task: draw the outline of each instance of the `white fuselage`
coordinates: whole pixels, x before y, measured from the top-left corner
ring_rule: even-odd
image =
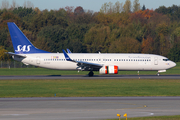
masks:
[[[168,58],[159,55],[149,54],[133,54],[105,53],[72,53],[68,54],[70,58],[77,61],[81,61],[85,62],[94,63],[100,64],[104,66],[105,65],[114,65],[118,66],[118,70],[139,70],[137,71],[146,70],[165,70],[173,67],[176,66],[176,63],[167,59]],[[78,66],[76,65],[78,64],[70,61],[66,61],[66,60],[63,53],[37,53],[35,54],[22,54],[26,56],[26,58],[23,58],[15,56],[14,57],[15,60],[23,62],[24,64],[28,64],[45,68],[61,70],[76,70]]]

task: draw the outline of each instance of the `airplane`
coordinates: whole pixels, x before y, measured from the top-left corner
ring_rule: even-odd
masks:
[[[176,63],[163,56],[159,55],[152,54],[128,53],[79,53],[73,53],[68,49],[67,48],[68,53],[66,53],[64,49],[63,51],[62,49],[63,53],[51,53],[47,51],[41,50],[35,47],[22,32],[16,25],[16,24],[12,22],[7,22],[11,38],[13,44],[14,52],[8,52],[7,54],[11,55],[14,60],[19,61],[25,64],[26,65],[32,65],[44,68],[59,70],[74,70],[89,71],[89,76],[93,76],[94,75],[93,71],[99,71],[100,74],[118,74],[118,71],[128,70],[139,71],[158,71],[158,76],[160,72],[166,72],[166,70],[172,68],[176,66]]]

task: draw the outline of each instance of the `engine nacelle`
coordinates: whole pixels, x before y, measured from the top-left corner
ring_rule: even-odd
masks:
[[[115,66],[103,66],[99,71],[100,74],[118,74],[118,66],[113,65]]]

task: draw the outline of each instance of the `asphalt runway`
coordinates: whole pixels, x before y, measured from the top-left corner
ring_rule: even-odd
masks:
[[[180,115],[180,97],[62,97],[58,98],[54,97],[55,98],[0,98],[0,119],[3,120],[60,120],[95,120],[106,119],[117,118],[118,120],[117,114],[121,114],[121,119],[126,112],[128,117],[136,117],[155,116],[176,115]]]
[[[96,75],[92,77],[90,77],[86,75],[48,75],[44,76],[0,76],[0,80],[15,80],[22,79],[20,80],[25,79],[180,79],[180,75],[159,75],[161,76],[153,75]]]

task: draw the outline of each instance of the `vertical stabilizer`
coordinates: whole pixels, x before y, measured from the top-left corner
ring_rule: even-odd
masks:
[[[38,49],[35,47],[34,46],[22,32],[16,25],[16,24],[12,22],[8,22],[8,24],[7,22],[11,38],[13,44],[14,52],[17,54],[24,54],[39,53],[49,53],[49,52],[42,50]]]

